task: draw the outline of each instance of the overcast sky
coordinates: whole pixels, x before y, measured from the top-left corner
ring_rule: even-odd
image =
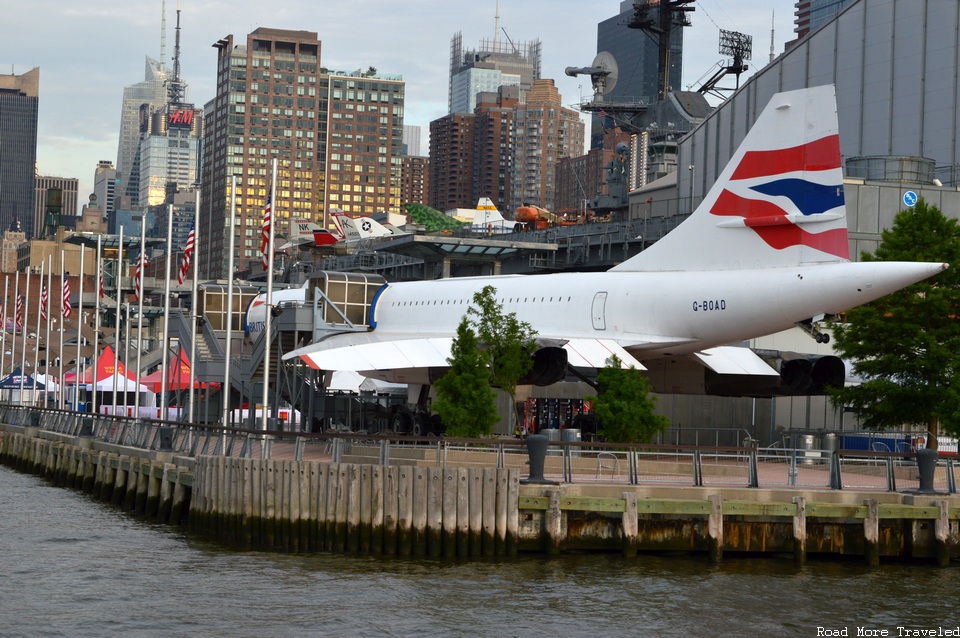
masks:
[[[281,3],[257,0],[181,0],[181,76],[189,85],[188,100],[201,106],[214,95],[216,56],[213,43],[231,33],[239,44],[257,27],[316,31],[322,43],[321,60],[325,67],[348,71],[374,66],[382,73],[402,76],[406,84],[405,124],[422,127],[423,154],[427,153],[428,122],[446,114],[451,36],[462,31],[464,49],[478,48],[481,38],[494,39],[498,0],[482,0],[466,3],[447,0],[365,0],[358,2],[335,0],[287,0]],[[38,165],[40,174],[78,178],[81,206],[93,189],[93,173],[99,160],[116,161],[123,86],[143,81],[145,56],[160,59],[162,0],[34,0],[5,3],[0,28],[0,73],[22,73],[40,66]],[[597,51],[597,24],[619,13],[620,0],[499,0],[500,34],[520,43],[539,38],[542,43],[542,77],[556,80],[564,105],[573,106],[592,94],[589,78],[564,76],[566,66],[589,66]],[[696,0],[690,28],[684,30],[683,88],[694,84],[722,58],[717,52],[720,28],[753,36],[754,54],[750,73],[768,63],[772,20],[775,14],[775,52],[782,53],[784,43],[793,39],[794,0]],[[167,0],[166,66],[172,68],[177,0]]]

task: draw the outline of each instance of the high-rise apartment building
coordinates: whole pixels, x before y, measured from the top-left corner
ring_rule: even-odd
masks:
[[[237,177],[237,219],[234,264],[237,269],[259,269],[261,224],[270,187],[271,159],[278,159],[276,199],[272,206],[276,234],[287,233],[290,218],[310,219],[323,224],[327,210],[337,208],[362,215],[381,210],[399,211],[404,88],[402,78],[379,75],[373,67],[362,73],[336,73],[320,67],[321,43],[316,32],[258,28],[247,36],[245,44],[235,44],[232,34],[217,42],[217,96],[204,108],[201,227],[198,231],[198,264],[202,277],[225,277],[231,175]]]
[[[167,74],[163,63],[147,56],[145,66],[145,81],[124,87],[122,101],[120,131],[116,169],[121,194],[128,197],[130,205],[138,206],[140,195],[140,162],[141,142],[149,135],[151,114],[164,106],[167,100],[166,82]]]
[[[11,74],[0,74],[0,228],[8,229],[16,222],[20,222],[20,228],[28,238],[34,237],[35,179],[39,93],[39,68],[35,68],[21,75]]]
[[[521,102],[532,87],[535,80],[541,77],[542,56],[540,39],[527,42],[503,42],[496,38],[492,40],[484,39],[477,50],[463,50],[461,31],[457,32],[451,40],[450,71],[448,98],[449,114],[474,113],[477,94],[483,92],[496,92],[500,86],[507,85],[518,86]]]
[[[330,72],[320,75],[321,101],[318,116],[326,135],[319,143],[326,145],[327,164],[322,203],[323,208],[319,211],[304,209],[295,212],[294,217],[312,217],[315,212],[319,215],[336,208],[355,216],[369,216],[377,212],[400,213],[400,197],[403,138],[403,114],[405,87],[401,77],[381,74],[371,68],[361,73]]]
[[[511,169],[513,142],[511,138],[514,114],[519,104],[519,88],[515,86],[501,86],[497,91],[480,93],[477,97],[477,106],[475,111],[474,178],[474,189],[471,207],[481,197],[488,197],[502,210],[510,205]]]
[[[584,125],[577,112],[562,106],[560,95],[552,79],[542,79],[535,82],[527,97],[526,103],[517,105],[514,111],[511,137],[510,208],[516,208],[528,202],[549,209],[555,208],[555,198],[557,186],[556,174],[558,163],[562,158],[581,156],[584,151]]]
[[[403,156],[402,160],[400,204],[414,203],[427,204],[429,197],[429,158],[421,156]]]
[[[70,224],[62,219],[66,217],[75,218],[78,212],[78,179],[37,175],[35,183],[35,209],[33,217],[36,236],[41,237],[54,235],[58,227]]]
[[[463,207],[468,208],[476,204],[474,197],[474,162],[475,118],[473,114],[449,114],[430,123],[430,161],[428,170],[430,187],[428,195],[430,207],[443,211]]]

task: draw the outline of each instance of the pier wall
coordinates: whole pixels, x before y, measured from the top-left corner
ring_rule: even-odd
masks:
[[[0,424],[0,464],[44,477],[55,485],[77,489],[134,514],[184,528],[233,546],[299,552],[322,551],[410,556],[463,557],[586,551],[619,552],[628,557],[647,551],[699,552],[721,561],[724,554],[791,555],[801,563],[810,556],[853,557],[873,565],[887,559],[910,559],[946,566],[960,558],[960,497],[943,494],[648,486],[521,484],[519,469],[480,467],[435,467],[204,456],[192,457],[115,445],[87,437],[72,436],[30,427]]]

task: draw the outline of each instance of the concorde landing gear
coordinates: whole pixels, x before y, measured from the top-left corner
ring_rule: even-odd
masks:
[[[798,327],[812,337],[817,343],[826,344],[830,342],[830,335],[820,331],[817,326],[817,324],[824,320],[825,316],[821,315],[818,317],[809,319],[795,323]]]

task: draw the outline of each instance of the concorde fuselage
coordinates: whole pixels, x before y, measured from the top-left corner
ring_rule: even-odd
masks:
[[[674,272],[614,272],[465,278],[390,284],[380,293],[371,311],[373,331],[400,335],[451,335],[471,304],[474,293],[487,285],[494,285],[503,310],[532,325],[541,338],[569,339],[578,337],[613,338],[629,350],[649,356],[681,354],[761,336],[792,327],[794,323],[824,314],[833,314],[876,299],[920,278],[919,273],[935,273],[941,265],[894,262],[866,262],[734,271]]]

